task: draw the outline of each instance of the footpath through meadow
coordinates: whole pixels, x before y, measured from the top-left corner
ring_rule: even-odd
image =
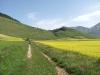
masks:
[[[27,73],[25,74],[30,75],[34,74],[37,75],[68,75],[65,70],[57,66],[56,63],[51,60],[51,58],[46,55],[42,53],[41,52],[37,46],[33,45],[30,45],[29,43],[28,47],[27,58],[28,62],[27,60]]]
[[[28,51],[27,56],[28,59],[31,59],[32,56],[31,51],[31,47],[29,43],[28,47]]]
[[[27,60],[26,69],[24,75],[57,75],[57,73],[54,66],[47,60],[48,59],[44,57],[41,53],[41,52],[37,46],[35,46],[35,43],[31,43],[33,44],[29,44],[28,47],[27,56]]]

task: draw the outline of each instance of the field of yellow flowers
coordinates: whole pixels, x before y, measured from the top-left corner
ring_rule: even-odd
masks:
[[[56,48],[59,48],[64,50],[68,50],[81,53],[81,54],[90,56],[100,58],[100,41],[93,40],[95,41],[91,40],[93,41],[39,41],[39,42],[47,45],[52,46]]]

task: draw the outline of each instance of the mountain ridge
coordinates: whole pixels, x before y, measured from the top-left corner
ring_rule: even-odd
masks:
[[[94,37],[84,33],[76,30],[69,27],[62,26],[61,28],[58,28],[50,31],[53,32],[55,35],[56,36],[63,38],[66,37],[76,38],[80,37],[83,38],[94,38]]]
[[[100,22],[90,28],[85,27],[81,26],[73,27],[69,27],[75,29],[79,31],[87,33],[94,36],[99,36],[100,38]]]

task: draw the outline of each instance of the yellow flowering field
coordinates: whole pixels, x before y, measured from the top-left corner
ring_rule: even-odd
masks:
[[[66,42],[62,41],[58,42],[60,41],[38,41],[41,43],[52,46],[58,48],[62,49],[67,50],[78,52],[82,54],[94,57],[100,58],[100,41],[64,41]]]
[[[8,36],[3,34],[0,34],[0,40],[7,41],[25,41],[21,38]]]

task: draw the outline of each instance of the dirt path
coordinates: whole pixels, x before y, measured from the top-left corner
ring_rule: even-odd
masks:
[[[55,65],[57,64],[51,60],[51,58],[46,55],[47,54],[42,53],[52,64],[56,66],[55,68],[57,72],[57,75],[68,75],[68,74],[64,69],[59,67],[60,66]]]
[[[55,62],[52,61],[51,58],[46,55],[47,54],[41,53],[55,66],[56,66],[55,68],[57,72],[57,75],[68,75],[68,74],[64,69],[57,66]],[[30,59],[31,59],[32,56],[31,51],[31,47],[29,43],[28,47],[27,58]],[[30,71],[29,69],[27,73],[31,73],[30,72]],[[30,68],[29,66],[27,67]],[[29,65],[31,64],[27,64]],[[30,74],[26,74],[28,75]]]
[[[28,47],[28,51],[27,56],[28,59],[31,59],[32,54],[31,53],[31,47],[29,43]]]
[[[33,74],[32,71],[33,73],[32,64],[32,58],[31,60],[32,56],[31,49],[31,45],[29,43],[28,47],[27,58],[27,64],[25,74],[22,75],[32,75]]]

